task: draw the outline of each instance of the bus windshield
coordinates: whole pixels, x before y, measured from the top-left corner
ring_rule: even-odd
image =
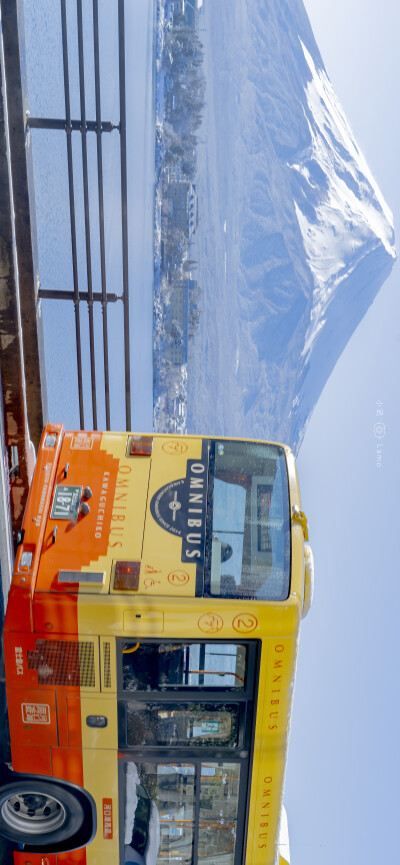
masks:
[[[210,464],[210,479],[208,503],[208,523],[206,553],[206,589],[211,596],[236,597],[265,600],[282,600],[288,597],[290,589],[290,522],[288,484],[285,458],[283,449],[276,445],[251,442],[215,441],[211,445]]]

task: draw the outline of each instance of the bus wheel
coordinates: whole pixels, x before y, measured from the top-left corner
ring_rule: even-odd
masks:
[[[15,843],[40,848],[54,844],[58,845],[70,838],[78,832],[84,822],[84,811],[82,805],[73,794],[59,785],[38,780],[25,779],[8,784],[0,789],[0,835]]]

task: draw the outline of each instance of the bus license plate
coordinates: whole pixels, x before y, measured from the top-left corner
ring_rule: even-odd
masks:
[[[82,493],[82,487],[76,486],[71,486],[61,485],[56,487],[51,514],[51,519],[57,519],[74,520],[78,518],[79,509]]]

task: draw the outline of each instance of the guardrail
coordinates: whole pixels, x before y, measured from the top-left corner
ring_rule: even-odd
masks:
[[[24,39],[20,36],[19,19],[22,9],[18,0],[1,0],[0,91],[0,355],[4,410],[5,439],[9,457],[10,499],[14,538],[20,525],[28,493],[34,462],[34,446],[38,447],[43,426],[47,419],[47,399],[41,312],[41,303],[38,297],[38,263],[34,209],[32,205],[33,195],[32,165],[29,142],[25,134],[26,100],[20,62]]]

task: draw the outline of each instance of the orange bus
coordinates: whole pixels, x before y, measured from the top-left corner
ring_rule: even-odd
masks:
[[[90,865],[173,865],[269,865],[286,859],[278,844],[290,717],[300,623],[311,603],[313,568],[306,518],[302,512],[294,458],[289,448],[276,443],[201,437],[65,431],[62,425],[48,425],[44,430],[17,551],[4,628],[4,650],[12,761],[0,787],[0,833],[13,845],[15,865],[86,863]]]

